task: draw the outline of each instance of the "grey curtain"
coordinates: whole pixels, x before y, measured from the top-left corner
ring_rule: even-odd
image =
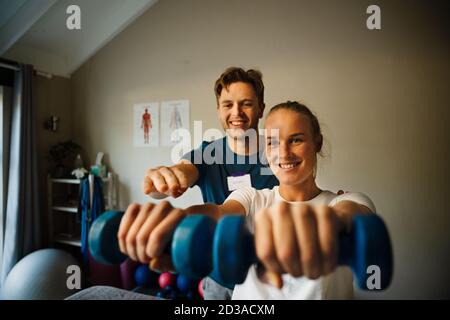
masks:
[[[2,163],[3,181],[3,205],[1,209],[0,244],[0,288],[9,272],[20,259],[29,253],[42,247],[42,225],[39,205],[36,139],[35,112],[32,101],[33,68],[29,65],[19,65],[21,70],[15,71],[11,103],[3,105],[3,129]]]

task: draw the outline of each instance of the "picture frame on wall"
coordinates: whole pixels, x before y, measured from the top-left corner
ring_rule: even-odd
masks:
[[[174,146],[181,142],[183,138],[183,131],[189,132],[190,126],[190,105],[189,100],[175,100],[171,101],[161,101],[161,146]]]

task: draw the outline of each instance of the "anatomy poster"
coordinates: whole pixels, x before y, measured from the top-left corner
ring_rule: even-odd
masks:
[[[179,143],[182,140],[183,134],[179,131],[184,129],[189,131],[189,100],[178,100],[176,101],[165,101],[161,102],[161,142],[162,146],[173,146]]]
[[[142,103],[134,105],[134,120],[133,118],[134,126],[134,147],[157,147],[159,144],[159,102],[152,102],[150,103]]]

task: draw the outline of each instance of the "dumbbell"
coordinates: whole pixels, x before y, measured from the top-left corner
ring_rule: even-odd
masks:
[[[248,230],[245,225],[245,220],[243,216],[233,215],[225,216],[217,223],[206,215],[190,215],[182,220],[174,232],[169,250],[175,267],[178,272],[192,278],[200,278],[209,276],[219,283],[229,288],[244,281],[249,268],[252,264],[257,262],[252,234]],[[354,215],[351,233],[341,234],[339,238],[339,265],[346,265],[352,267],[358,286],[362,289],[368,289],[366,282],[370,274],[369,267],[376,266],[380,272],[380,289],[384,289],[389,286],[392,275],[392,255],[389,235],[381,218],[376,215]],[[115,211],[110,211],[103,214],[93,222],[89,235],[89,248],[94,259],[102,263],[113,264],[121,263],[127,257],[120,252],[117,239],[117,233],[123,212]]]
[[[171,256],[176,269],[191,277],[208,275],[217,282],[231,289],[237,284],[244,283],[249,267],[253,264],[258,262],[255,252],[253,235],[247,229],[244,217],[239,215],[231,215],[223,217],[217,224],[214,231],[214,220],[204,215],[193,215],[185,218],[176,229],[173,236]],[[392,254],[389,234],[383,221],[378,215],[370,214],[353,216],[351,232],[339,235],[339,253],[338,264],[351,267],[356,279],[358,287],[364,290],[370,289],[367,285],[367,280],[373,273],[374,267],[378,269],[380,289],[385,289],[389,286],[392,276]],[[202,251],[198,250],[199,246],[203,247],[206,252],[212,252],[212,256],[202,256]]]
[[[121,220],[124,213],[123,211],[106,211],[97,218],[90,227],[88,241],[88,246],[92,257],[99,263],[113,265],[120,264],[126,260],[127,256],[123,254],[120,250],[117,236]],[[211,219],[200,219],[189,219],[190,222],[183,224],[184,229],[189,224],[188,230],[193,230],[202,229],[199,231],[205,234],[195,233],[188,231],[190,235],[189,238],[195,242],[200,241],[206,237],[211,239],[214,233],[216,223]],[[211,258],[211,246],[204,247],[200,244],[192,255],[192,260],[198,261],[201,255],[203,260],[206,255]],[[196,270],[200,268],[200,273],[206,273],[208,269],[202,262]],[[172,246],[177,247],[174,243],[177,243],[176,238],[171,240]],[[171,246],[165,250],[170,252]],[[199,255],[197,257],[197,251]]]

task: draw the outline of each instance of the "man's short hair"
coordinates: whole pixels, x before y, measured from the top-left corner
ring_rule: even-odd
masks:
[[[261,105],[264,105],[264,85],[262,79],[262,73],[258,70],[253,69],[245,70],[239,67],[229,67],[222,73],[220,77],[216,80],[214,88],[217,102],[221,94],[223,88],[227,89],[233,83],[238,82],[242,82],[250,84],[253,88],[258,99],[258,103]]]

